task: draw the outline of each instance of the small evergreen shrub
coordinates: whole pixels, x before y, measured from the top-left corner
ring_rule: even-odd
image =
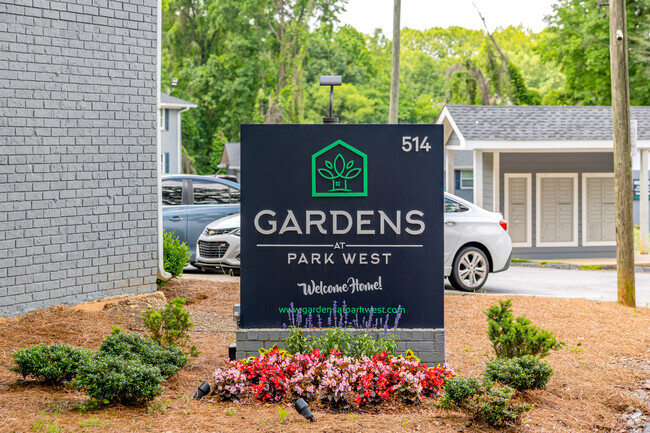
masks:
[[[175,374],[188,363],[188,358],[181,348],[170,345],[162,347],[151,339],[147,338],[136,333],[127,334],[122,332],[121,328],[115,327],[112,333],[107,336],[99,348],[98,355],[112,357],[122,357],[128,360],[136,360],[144,364],[150,365],[158,368],[165,379]]]
[[[478,418],[493,427],[503,427],[510,424],[516,424],[521,414],[529,410],[533,407],[527,403],[515,404],[511,402],[513,396],[515,391],[511,388],[507,386],[498,387],[489,384],[479,401],[478,411]]]
[[[186,302],[184,298],[176,298],[168,302],[164,310],[158,312],[152,308],[140,313],[145,326],[150,331],[150,338],[162,346],[176,346],[187,350],[188,354],[192,356],[196,356],[200,353],[195,346],[188,344],[190,340],[189,331],[195,324],[189,320],[191,314],[183,309]]]
[[[492,343],[497,358],[512,358],[528,355],[537,356],[541,358],[547,356],[551,350],[557,350],[564,346],[563,342],[557,340],[553,332],[539,328],[531,323],[529,319],[524,316],[514,317],[511,308],[511,300],[499,301],[499,306],[491,306],[485,313],[488,319],[488,336]]]
[[[285,340],[285,346],[288,353],[292,354],[299,353],[304,354],[312,352],[315,348],[323,353],[329,353],[333,350],[339,350],[342,356],[364,356],[371,357],[377,353],[386,352],[392,355],[397,349],[397,342],[394,332],[389,332],[383,333],[379,332],[373,333],[367,330],[349,330],[345,328],[335,327],[328,328],[325,333],[318,337],[309,336],[305,337],[304,332],[301,328],[291,326],[289,335]]]
[[[162,383],[164,379],[159,368],[142,362],[138,359],[104,354],[99,354],[80,366],[79,370],[73,384],[76,388],[84,390],[91,398],[106,404],[115,402],[127,405],[140,405],[152,400],[158,395],[162,393]]]
[[[503,427],[510,424],[516,425],[521,414],[532,407],[527,404],[516,404],[511,401],[515,391],[507,386],[494,386],[490,381],[482,384],[475,378],[457,378],[448,378],[443,387],[445,394],[438,402],[438,406],[449,409],[459,409],[466,412],[475,420],[484,422],[493,427]]]
[[[438,403],[441,407],[448,409],[464,406],[473,397],[482,393],[481,384],[476,378],[453,377],[448,379],[443,386],[444,394],[443,398],[440,399]]]
[[[16,366],[14,367],[9,367],[10,370],[20,374],[25,378],[31,376],[38,380],[46,382],[55,385],[59,385],[74,378],[79,367],[79,365],[88,360],[90,356],[89,351],[64,344],[54,344],[50,345],[40,344],[14,351],[12,355]]]
[[[522,357],[506,359],[496,359],[488,362],[484,374],[484,379],[488,381],[497,381],[505,384],[519,391],[530,389],[539,389],[545,387],[553,373],[553,370],[548,362],[542,360],[533,356],[527,355]]]
[[[189,262],[190,255],[189,252],[189,248],[187,244],[180,242],[179,238],[172,232],[163,231],[163,266],[164,270],[170,273],[173,278],[179,277]],[[158,285],[165,285],[164,281],[158,279]]]

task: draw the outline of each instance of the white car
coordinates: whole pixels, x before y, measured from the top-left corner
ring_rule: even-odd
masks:
[[[444,197],[444,274],[455,289],[466,291],[477,291],[486,283],[489,272],[495,273],[507,270],[510,264],[512,249],[511,239],[507,231],[507,223],[500,214],[487,211],[454,195],[445,192]]]
[[[240,269],[240,213],[218,219],[207,225],[197,241],[196,252],[196,261],[194,266],[200,269],[205,268]]]

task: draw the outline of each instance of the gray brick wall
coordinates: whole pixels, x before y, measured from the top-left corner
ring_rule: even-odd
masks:
[[[436,328],[400,329],[395,330],[398,344],[397,355],[404,354],[410,349],[423,362],[430,366],[434,366],[445,363],[445,345],[444,338],[445,330]],[[284,348],[284,342],[289,334],[289,330],[266,328],[238,328],[236,332],[236,358],[240,359],[252,356],[259,356],[259,348],[269,348],[277,344],[279,348]],[[304,335],[318,337],[326,331],[320,330],[306,330]],[[377,334],[381,335],[382,331]]]
[[[156,148],[157,75],[156,0],[1,0],[0,5],[0,317],[57,304],[74,303],[120,294],[155,291],[157,253]]]

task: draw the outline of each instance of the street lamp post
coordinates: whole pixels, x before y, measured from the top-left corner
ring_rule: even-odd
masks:
[[[339,75],[328,75],[320,75],[320,86],[330,86],[330,96],[329,113],[329,117],[323,117],[323,124],[338,124],[339,122],[338,117],[332,117],[333,101],[333,87],[342,85],[342,77]]]

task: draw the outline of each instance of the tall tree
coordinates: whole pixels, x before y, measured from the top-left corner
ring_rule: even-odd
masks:
[[[559,0],[553,7],[553,13],[546,18],[549,25],[542,33],[538,51],[547,62],[559,64],[561,71],[565,76],[564,89],[556,94],[553,103],[587,105],[611,105],[610,83],[609,32],[607,14],[607,8],[599,10],[595,1],[571,0]],[[631,105],[646,105],[650,103],[650,85],[647,79],[648,58],[642,54],[646,51],[640,42],[645,41],[647,46],[650,15],[650,0],[634,0],[626,2],[627,28],[629,36],[629,73]]]
[[[305,60],[307,41],[310,34],[310,24],[320,24],[336,22],[338,13],[343,10],[344,5],[347,0],[272,0],[260,1],[250,0],[255,10],[255,23],[262,30],[269,29],[273,40],[272,49],[266,52],[267,58],[266,64],[276,71],[270,89],[263,85],[264,95],[268,94],[268,100],[264,115],[266,123],[280,123],[284,122],[299,123],[303,120],[303,69]],[[265,77],[264,84],[271,77]]]

